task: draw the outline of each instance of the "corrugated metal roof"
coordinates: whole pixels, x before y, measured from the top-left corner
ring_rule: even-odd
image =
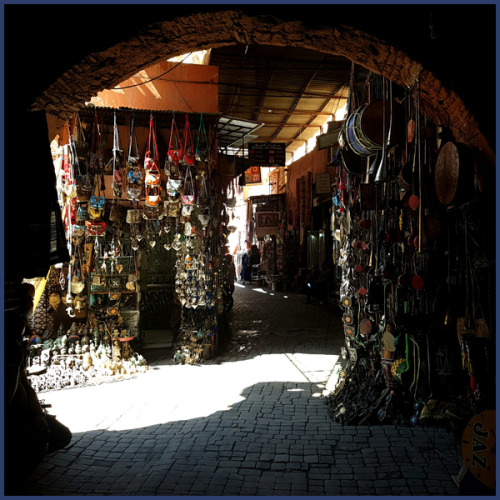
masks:
[[[210,64],[219,67],[219,110],[225,115],[263,123],[264,125],[255,133],[259,136],[254,140],[259,142],[272,141],[286,142],[289,155],[295,151],[317,132],[329,116],[342,106],[340,98],[347,98],[347,89],[351,68],[351,62],[345,58],[292,47],[282,47],[259,45],[235,45],[211,50]]]

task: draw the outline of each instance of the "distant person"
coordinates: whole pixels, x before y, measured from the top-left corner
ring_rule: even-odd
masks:
[[[251,275],[252,271],[251,256],[252,252],[250,248],[243,256],[242,258],[241,279],[244,285],[246,282],[251,283]]]
[[[250,262],[251,266],[258,265],[260,264],[260,253],[258,249],[257,245],[252,245],[251,247]]]
[[[227,284],[229,288],[231,291],[231,293],[234,292],[235,287],[234,283],[236,278],[236,272],[233,257],[233,256],[229,253],[225,255],[226,265],[226,273]]]

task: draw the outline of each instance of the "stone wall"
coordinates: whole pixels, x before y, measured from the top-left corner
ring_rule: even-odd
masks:
[[[282,21],[272,16],[250,16],[235,10],[226,11],[197,13],[153,24],[133,37],[127,39],[125,34],[123,41],[103,51],[90,54],[57,78],[34,102],[33,109],[42,109],[63,119],[75,112],[100,91],[111,88],[136,73],[169,57],[192,51],[243,43],[301,47],[336,55],[341,55],[405,88],[413,88],[419,81],[421,93],[421,111],[435,123],[449,128],[454,139],[482,152],[489,163],[494,164],[495,154],[471,113],[466,108],[462,100],[454,91],[449,89],[419,62],[411,58],[405,53],[379,39],[349,26],[306,28],[301,21]]]

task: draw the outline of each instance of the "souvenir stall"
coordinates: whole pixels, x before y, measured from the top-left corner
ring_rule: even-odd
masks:
[[[459,415],[470,415],[494,406],[495,371],[491,361],[494,347],[495,316],[493,304],[494,246],[489,228],[494,222],[492,197],[485,182],[485,168],[480,153],[454,141],[446,129],[437,126],[421,112],[419,86],[409,90],[398,88],[382,77],[370,74],[367,81],[351,86],[347,116],[341,132],[336,156],[337,176],[333,198],[331,228],[334,239],[334,257],[341,270],[340,306],[343,312],[345,343],[342,352],[344,363],[337,388],[327,399],[331,417],[345,424],[403,423],[412,424],[443,419],[465,423]]]
[[[253,225],[256,237],[261,244],[261,261],[259,274],[273,290],[279,285],[283,285],[284,275],[286,250],[285,249],[286,232],[285,195],[275,194],[277,195],[254,196],[250,198],[251,206],[250,210],[253,212]]]
[[[32,339],[32,357],[30,369],[34,376],[33,385],[39,390],[90,382],[111,375],[124,376],[147,368],[147,361],[135,351],[143,343],[144,335],[141,313],[142,294],[150,300],[153,287],[161,287],[168,297],[158,301],[158,289],[152,295],[164,316],[175,316],[177,346],[175,361],[181,363],[201,362],[213,355],[216,345],[218,301],[222,284],[218,272],[225,252],[226,222],[222,193],[224,189],[216,175],[216,135],[213,131],[216,115],[158,113],[158,121],[152,112],[94,107],[83,111],[66,124],[52,144],[59,199],[71,259],[67,264],[52,268],[44,296],[35,311],[38,321]]]

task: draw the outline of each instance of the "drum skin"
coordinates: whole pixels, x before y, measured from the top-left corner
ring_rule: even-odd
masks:
[[[347,119],[345,123],[345,134],[346,140],[352,151],[358,155],[367,156],[375,155],[383,146],[385,140],[389,139],[389,145],[394,145],[400,142],[405,133],[404,128],[404,112],[402,106],[393,100],[392,106],[392,127],[391,124],[391,102],[385,102],[385,116],[384,113],[384,103],[381,99],[377,99],[363,105],[352,113]],[[389,138],[389,129],[391,133]]]
[[[456,143],[450,141],[443,145],[438,155],[435,168],[435,180],[436,194],[439,201],[442,205],[449,205],[453,203],[461,203],[466,201],[472,194],[474,187],[474,167],[472,155],[469,149],[464,144]]]
[[[369,103],[364,110],[362,116],[362,126],[365,136],[372,142],[382,146],[384,138],[388,136],[391,116],[391,103],[386,101],[385,106],[385,134],[384,131],[384,105],[382,99],[376,99]],[[401,105],[394,101],[392,102],[392,126],[391,131],[390,144],[396,144],[400,142],[405,133],[404,111]]]

